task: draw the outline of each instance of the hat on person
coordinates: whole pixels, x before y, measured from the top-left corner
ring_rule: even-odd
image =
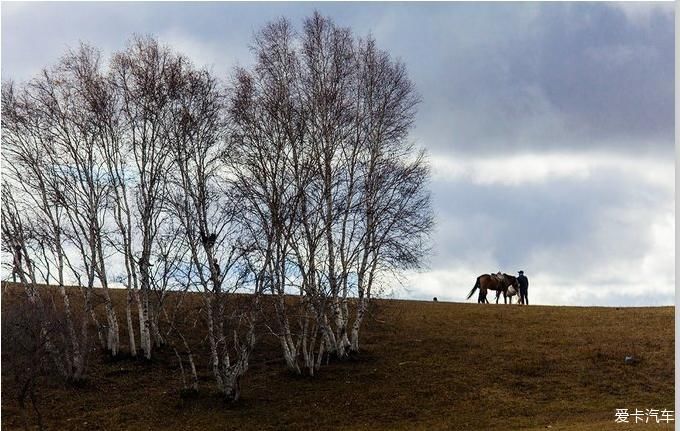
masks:
[[[524,271],[522,270],[521,270],[517,272],[521,275],[523,275]]]

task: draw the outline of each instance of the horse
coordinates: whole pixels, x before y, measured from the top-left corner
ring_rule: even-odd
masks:
[[[512,303],[512,296],[516,295],[519,290],[519,284],[516,277],[503,273],[496,274],[484,274],[478,277],[474,286],[467,297],[467,299],[471,298],[475,291],[475,290],[479,289],[478,303],[489,303],[486,297],[488,290],[493,290],[497,292],[496,297],[496,303],[498,303],[501,293],[504,295],[504,303],[507,303],[507,298],[510,297],[510,303]]]
[[[506,291],[502,292],[501,291],[497,291],[496,298],[497,304],[501,293],[503,293],[504,297],[504,303],[506,303],[506,298],[508,299],[510,304],[512,304],[512,297],[518,295],[519,295],[519,288],[512,285],[512,284],[507,287]],[[519,300],[518,298],[518,302],[519,304]]]

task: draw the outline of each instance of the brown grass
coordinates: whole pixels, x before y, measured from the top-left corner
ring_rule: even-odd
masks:
[[[199,358],[200,394],[182,399],[176,359],[169,349],[157,351],[151,364],[129,359],[109,360],[97,351],[91,357],[88,384],[81,388],[67,387],[51,379],[40,389],[39,402],[47,429],[224,430],[332,429],[377,430],[433,429],[438,430],[507,430],[524,429],[581,430],[671,429],[673,425],[639,424],[614,424],[616,408],[643,408],[674,409],[674,307],[622,308],[514,306],[379,300],[365,329],[361,356],[346,362],[329,364],[314,378],[294,377],[285,371],[275,342],[263,334],[243,385],[242,401],[227,406],[214,391],[205,356]],[[2,368],[2,428],[21,429],[22,421],[7,370]],[[636,365],[624,365],[624,357],[633,353],[642,360]],[[115,297],[122,322],[123,296]],[[3,307],[12,302],[3,294]]]

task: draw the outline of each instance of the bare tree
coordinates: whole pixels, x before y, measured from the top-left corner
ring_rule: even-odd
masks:
[[[393,61],[387,53],[376,48],[374,40],[356,40],[349,29],[339,27],[317,13],[303,22],[303,33],[297,34],[285,19],[269,24],[256,36],[253,48],[257,61],[252,71],[239,70],[236,76],[231,111],[239,146],[235,169],[245,213],[244,221],[260,256],[257,264],[267,279],[267,289],[278,296],[275,334],[280,338],[286,363],[291,370],[299,372],[299,359],[312,375],[325,353],[342,358],[359,349],[359,334],[375,283],[405,268],[417,268],[421,263],[432,222],[427,184],[428,170],[425,156],[408,141],[418,99],[402,63]],[[293,331],[284,296],[298,286],[300,306],[297,310],[298,331]],[[349,305],[352,295],[358,296],[353,321],[350,315]]]
[[[247,273],[242,257],[247,251],[240,242],[239,227],[234,221],[238,211],[230,189],[231,180],[228,162],[232,156],[232,149],[228,138],[224,95],[216,80],[206,71],[186,70],[182,76],[177,98],[173,104],[173,118],[169,132],[172,153],[174,158],[171,195],[173,214],[181,225],[189,257],[187,280],[198,287],[203,298],[212,371],[219,390],[230,400],[237,400],[240,394],[240,379],[247,369],[249,357],[255,342],[255,321],[254,304],[236,308],[230,319],[225,315],[226,303],[243,284]],[[240,323],[245,327],[241,334]],[[253,301],[257,301],[257,291]]]
[[[63,301],[64,327],[61,357],[58,363],[63,375],[69,380],[78,381],[85,377],[86,360],[89,340],[87,320],[83,318],[80,330],[76,332],[76,323],[71,306],[70,296],[65,286],[66,253],[65,248],[66,211],[64,207],[64,182],[54,164],[53,126],[41,108],[39,100],[40,87],[51,81],[49,75],[45,70],[42,80],[36,80],[25,90],[16,95],[12,84],[4,84],[2,91],[2,130],[3,156],[6,168],[5,179],[3,186],[3,236],[5,240],[22,249],[23,261],[28,270],[19,269],[20,281],[26,288],[30,298],[38,301],[36,270],[40,256],[35,254],[30,260],[27,243],[27,238],[37,238],[44,243],[56,265],[58,289]],[[29,231],[22,220],[31,220]]]
[[[137,346],[132,316],[132,306],[136,299],[140,320],[140,336],[143,328],[142,309],[139,299],[139,273],[135,258],[136,226],[133,221],[135,217],[132,194],[136,177],[129,143],[126,139],[128,130],[125,126],[125,118],[122,112],[123,99],[113,75],[110,71],[100,88],[101,94],[96,124],[100,131],[99,151],[106,164],[106,171],[110,181],[111,191],[109,206],[112,213],[115,227],[106,239],[116,251],[123,258],[125,273],[117,275],[116,279],[126,287],[126,305],[125,309],[128,337],[129,352],[133,357],[137,356]]]
[[[289,22],[282,20],[269,24],[257,35],[253,49],[258,61],[253,71],[238,70],[230,107],[230,112],[234,128],[233,137],[236,143],[232,160],[236,198],[242,208],[239,219],[251,251],[248,257],[253,271],[256,289],[274,295],[274,314],[267,324],[280,342],[287,369],[299,374],[304,368],[312,375],[315,368],[314,352],[319,334],[316,319],[303,294],[304,289],[312,289],[314,285],[308,283],[312,276],[310,272],[297,271],[293,264],[296,259],[295,249],[291,245],[291,239],[301,203],[300,190],[309,178],[302,154],[303,139],[305,128],[299,94],[299,61],[293,45],[295,36]],[[299,292],[299,302],[292,310],[286,294]]]
[[[189,264],[186,273],[179,275],[179,283],[183,284],[175,293],[176,300],[169,313],[166,308],[162,310],[165,322],[168,328],[164,338],[172,349],[177,357],[182,381],[182,390],[187,391],[198,392],[198,377],[195,359],[195,354],[185,334],[186,328],[195,329],[202,313],[199,309],[195,312],[187,312],[186,307],[190,306],[183,301],[191,291],[193,277],[191,273],[192,268]],[[184,358],[185,356],[189,366],[188,373],[184,369]],[[187,384],[186,375],[190,372],[191,380],[191,385]]]
[[[340,302],[343,276],[346,271],[342,264],[350,229],[353,196],[356,192],[356,155],[358,148],[356,141],[356,79],[355,42],[349,29],[338,27],[329,19],[316,13],[303,23],[302,49],[303,66],[301,75],[303,104],[306,109],[307,126],[306,145],[309,150],[310,163],[314,168],[314,183],[318,186],[299,190],[307,204],[301,218],[306,225],[318,225],[323,240],[315,250],[315,261],[313,278],[317,280],[317,312],[328,352],[342,358],[349,343],[345,326],[345,309]],[[311,228],[305,225],[305,231]]]
[[[139,282],[139,300],[140,343],[146,359],[151,359],[152,341],[150,311],[150,290],[152,286],[152,247],[160,226],[166,192],[167,176],[170,160],[167,148],[168,138],[166,133],[171,101],[177,89],[178,79],[185,62],[183,58],[175,55],[152,38],[134,37],[125,50],[114,55],[110,75],[112,83],[119,96],[121,129],[109,151],[110,166],[117,176],[118,199],[128,192],[134,193],[134,207],[130,207],[127,201],[117,208],[119,212],[119,225],[125,245],[123,249],[129,269],[128,284]],[[132,243],[139,241],[140,249],[134,251]],[[131,164],[118,158],[126,156],[132,159]],[[120,172],[122,168],[133,171]],[[127,182],[124,186],[120,181]]]
[[[12,83],[2,84],[3,160],[8,171],[3,184],[3,250],[13,257],[9,264],[33,306],[41,307],[38,279],[56,283],[63,304],[64,324],[44,339],[45,348],[68,380],[84,379],[88,344],[88,318],[96,325],[103,346],[115,356],[120,350],[118,319],[108,292],[113,278],[127,286],[126,318],[130,354],[138,354],[132,307],[137,303],[139,346],[146,360],[152,358],[152,348],[168,344],[179,360],[184,388],[198,389],[197,351],[183,331],[204,320],[212,374],[225,399],[236,400],[255,345],[256,327],[263,323],[278,340],[287,368],[295,373],[315,375],[326,358],[343,359],[359,351],[361,333],[371,298],[405,269],[420,268],[433,222],[427,185],[429,174],[426,155],[408,139],[419,99],[403,65],[378,48],[374,39],[362,39],[317,13],[305,20],[299,33],[284,19],[266,25],[255,37],[252,49],[257,61],[251,69],[238,69],[226,90],[215,77],[149,37],[134,37],[125,49],[115,54],[105,75],[98,50],[83,45],[18,91]],[[84,318],[78,322],[65,286],[69,270],[84,292]],[[102,289],[107,322],[101,325],[97,317],[94,290],[97,280]],[[190,314],[178,313],[189,292],[199,293],[202,304]],[[111,275],[111,260],[124,262],[124,273]]]
[[[100,111],[106,103],[103,99],[107,96],[106,85],[100,71],[100,53],[90,47],[82,45],[79,49],[68,53],[37,87],[37,99],[45,117],[49,121],[52,132],[52,152],[45,152],[64,185],[59,197],[65,209],[70,227],[69,238],[79,251],[87,279],[86,290],[86,306],[94,317],[92,302],[92,293],[95,277],[99,282],[103,294],[107,320],[106,348],[114,357],[119,352],[119,333],[117,316],[113,307],[108,287],[109,283],[105,261],[106,219],[111,190],[111,182],[107,172],[105,161],[99,149],[102,129],[98,123],[101,115]]]
[[[433,221],[427,184],[429,169],[425,153],[416,149],[407,137],[415,116],[415,109],[419,99],[415,92],[402,63],[392,61],[387,53],[376,48],[375,43],[371,38],[359,47],[359,92],[361,96],[359,127],[365,135],[357,142],[360,147],[358,166],[361,196],[357,222],[361,237],[359,258],[356,263],[356,285],[358,302],[351,333],[351,350],[357,352],[359,347],[359,333],[376,280],[381,274],[403,269],[414,269],[419,267],[427,249],[427,240],[433,226]]]

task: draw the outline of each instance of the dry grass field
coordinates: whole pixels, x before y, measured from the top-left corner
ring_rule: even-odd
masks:
[[[214,391],[205,356],[199,360],[200,394],[187,398],[180,397],[180,384],[176,358],[169,349],[157,351],[151,364],[127,358],[110,361],[95,351],[91,357],[88,384],[74,389],[51,379],[42,385],[37,398],[47,430],[77,429],[184,430],[321,430],[332,429],[355,430],[609,430],[672,429],[672,425],[613,423],[616,408],[643,408],[674,409],[674,308],[613,308],[482,305],[456,303],[377,300],[364,333],[362,354],[347,362],[329,364],[314,378],[293,377],[284,370],[277,344],[263,334],[243,385],[242,399],[235,405],[226,405]],[[6,430],[23,428],[9,370],[2,368],[2,427]],[[624,364],[624,357],[633,353],[642,360],[635,365]],[[12,305],[12,294],[3,293],[3,310]],[[117,298],[122,314],[122,295]],[[8,360],[3,346],[3,365]]]

